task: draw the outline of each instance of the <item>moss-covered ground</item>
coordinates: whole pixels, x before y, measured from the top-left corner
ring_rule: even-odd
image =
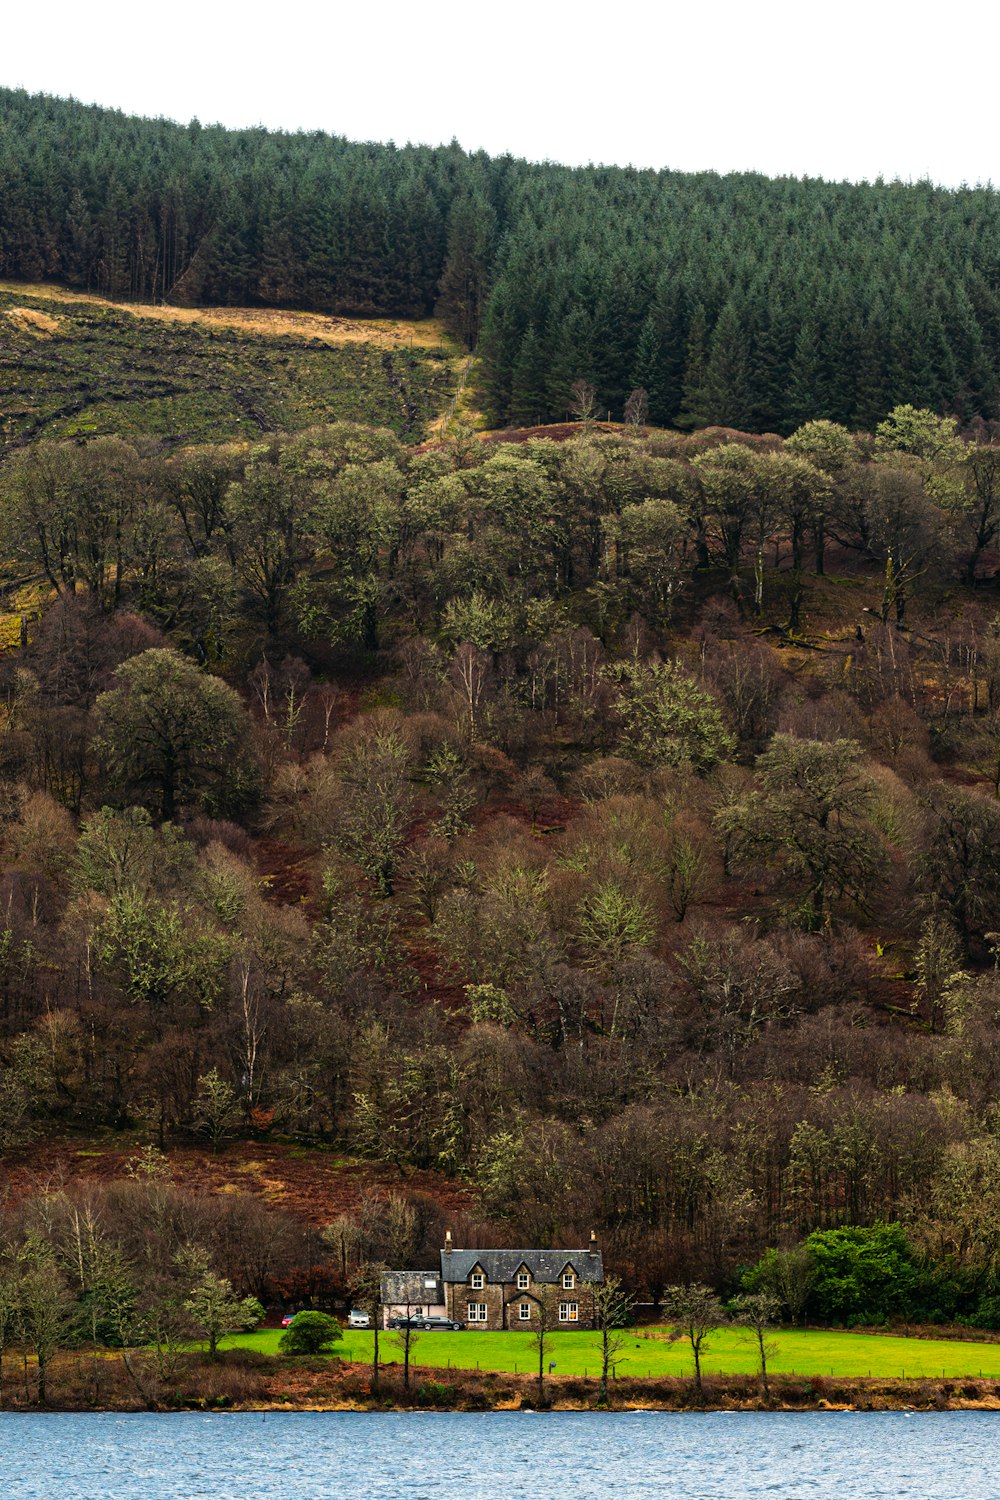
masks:
[[[252,437],[346,419],[387,427],[407,441],[418,441],[450,403],[460,376],[461,360],[438,324],[371,323],[258,310],[193,310],[117,306],[48,289],[0,283],[0,448],[40,437],[64,438],[99,435],[160,439],[179,444]]]

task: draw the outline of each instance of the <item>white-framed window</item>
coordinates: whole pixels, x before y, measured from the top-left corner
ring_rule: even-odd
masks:
[[[529,1321],[531,1314],[531,1306],[529,1301],[521,1301],[518,1305],[518,1317],[520,1321]]]
[[[559,1321],[566,1323],[573,1323],[578,1321],[578,1302],[574,1301],[561,1301],[559,1304]]]
[[[575,1276],[572,1271],[568,1271],[563,1274],[562,1281],[563,1289],[570,1290],[575,1288]]]
[[[485,1323],[488,1317],[488,1309],[486,1303],[476,1302],[469,1302],[467,1305],[467,1321],[471,1323],[478,1322]]]
[[[482,1290],[485,1285],[485,1274],[482,1272],[472,1272],[470,1279],[470,1285],[473,1290]]]
[[[525,1290],[529,1288],[530,1284],[530,1273],[526,1271],[519,1271],[517,1274],[517,1286],[518,1290]]]

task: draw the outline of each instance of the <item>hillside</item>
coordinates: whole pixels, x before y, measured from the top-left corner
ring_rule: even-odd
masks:
[[[7,1307],[36,1357],[41,1401],[47,1349],[98,1348],[148,1349],[154,1401],[169,1399],[173,1353],[195,1336],[194,1306],[252,1296],[273,1309],[370,1295],[378,1267],[432,1264],[446,1228],[464,1245],[575,1246],[597,1233],[608,1268],[644,1303],[752,1294],[765,1321],[1000,1326],[1000,196],[975,192],[558,167],[302,136],[180,127],[0,90],[0,401],[0,1378]]]
[[[953,413],[963,420],[996,417],[1000,360],[1000,196],[990,188],[943,190],[924,182],[827,183],[819,180],[591,167],[574,169],[442,148],[380,146],[324,135],[183,126],[8,89],[0,90],[0,276],[60,283],[135,302],[301,308],[336,315],[441,316],[458,339],[481,355],[481,402],[492,426],[565,420],[578,380],[595,388],[597,410],[620,420],[632,390],[645,390],[651,422],[664,427],[715,424],[788,434],[804,421],[820,417],[868,430],[901,402]]]
[[[458,349],[438,323],[346,319],[260,309],[199,310],[115,303],[44,286],[0,283],[0,442],[16,448],[33,439],[119,436],[135,440],[150,438],[177,445],[292,431],[341,419],[386,427],[408,442],[419,440],[453,395],[459,376]]]

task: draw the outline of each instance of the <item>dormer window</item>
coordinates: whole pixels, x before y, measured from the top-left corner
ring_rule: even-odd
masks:
[[[530,1273],[525,1270],[517,1272],[517,1290],[527,1290],[530,1285]]]
[[[470,1283],[472,1290],[482,1290],[485,1285],[485,1274],[481,1271],[471,1272]]]
[[[562,1284],[563,1289],[570,1290],[574,1289],[575,1285],[575,1274],[571,1271],[567,1271],[563,1273]]]

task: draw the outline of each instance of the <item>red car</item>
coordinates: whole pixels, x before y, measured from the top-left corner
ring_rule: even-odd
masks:
[[[283,1329],[289,1327],[293,1321],[296,1314],[288,1314],[283,1317],[280,1325]]]

